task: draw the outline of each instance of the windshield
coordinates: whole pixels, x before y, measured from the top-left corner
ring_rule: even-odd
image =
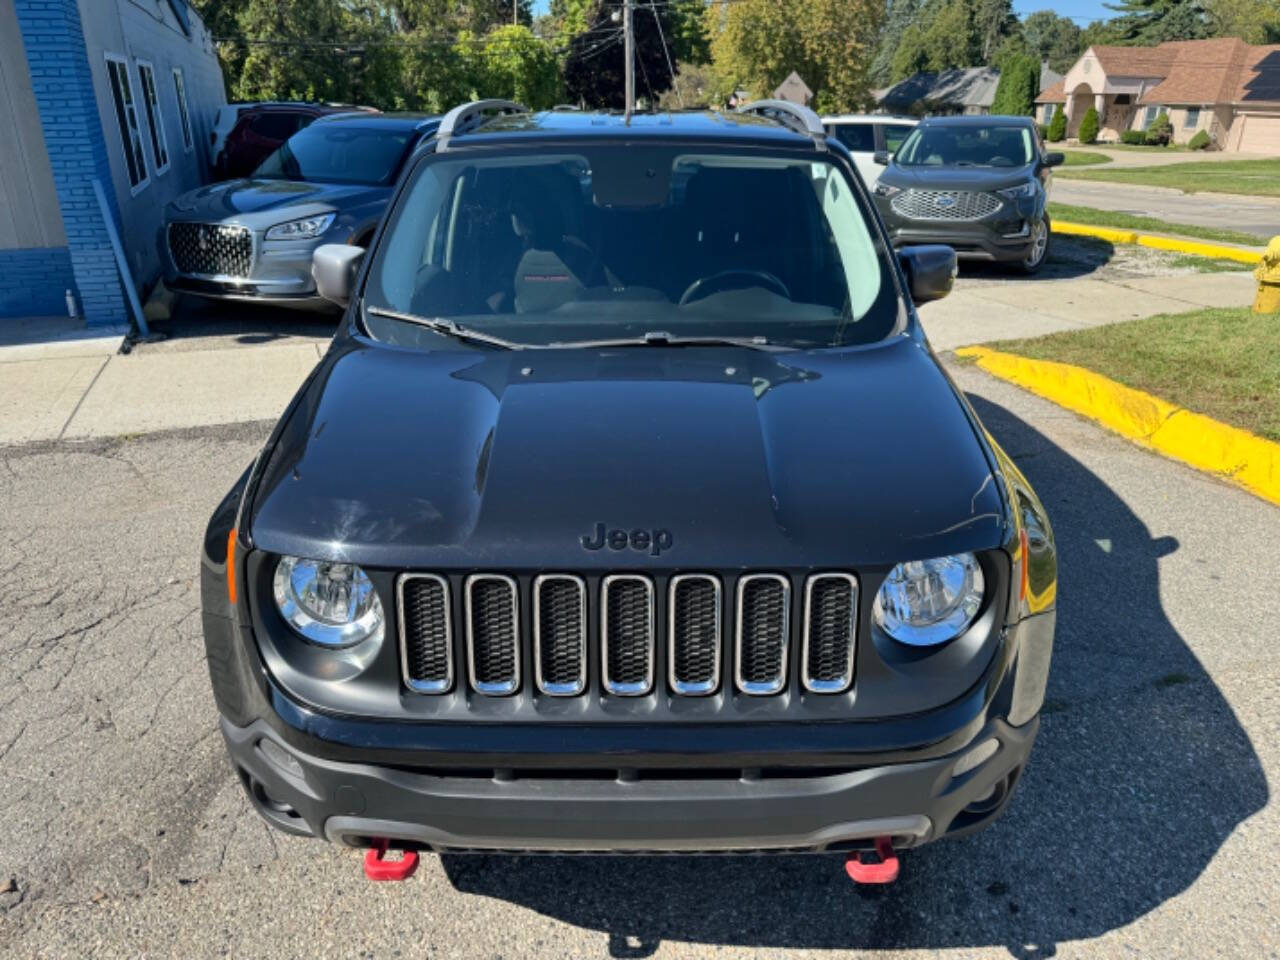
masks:
[[[988,126],[921,126],[916,128],[896,154],[895,161],[902,166],[1019,167],[1031,163],[1035,154],[1031,131],[1026,125],[994,125]]]
[[[628,144],[564,153],[446,154],[420,163],[392,213],[367,277],[364,318],[371,336],[399,343],[449,346],[438,330],[462,328],[521,345],[563,344],[622,339],[738,338],[762,344],[804,347],[873,342],[886,336],[897,324],[898,306],[887,255],[869,226],[869,216],[843,171],[825,158],[722,152],[693,153],[677,148]],[[437,322],[435,331],[385,314],[391,312]]]
[[[268,179],[283,179],[352,184],[385,185],[393,180],[414,136],[413,130],[322,122],[310,126],[295,134],[261,163],[253,176]]]

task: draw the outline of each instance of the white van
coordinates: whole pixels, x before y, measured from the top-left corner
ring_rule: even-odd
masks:
[[[874,163],[874,154],[879,151],[885,151],[893,155],[918,122],[917,118],[883,115],[858,115],[848,114],[822,117],[822,121],[827,133],[840,141],[852,154],[857,170],[869,188],[874,187],[883,168]]]

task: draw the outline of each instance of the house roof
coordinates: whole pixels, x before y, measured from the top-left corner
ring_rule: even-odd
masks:
[[[1059,78],[1056,82],[1041,91],[1034,102],[1039,103],[1065,103],[1066,99],[1065,92],[1065,79]]]
[[[974,106],[988,107],[992,104],[999,79],[999,70],[990,66],[947,70],[936,73],[918,73],[891,86],[877,98],[880,105],[894,111],[910,111],[915,103],[961,108]]]

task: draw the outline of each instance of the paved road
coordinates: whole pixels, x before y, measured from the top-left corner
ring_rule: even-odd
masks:
[[[355,852],[271,833],[249,809],[223,755],[202,658],[195,566],[202,521],[265,436],[263,422],[115,440],[0,448],[0,628],[0,888],[0,943],[6,956],[642,957],[815,955],[839,947],[868,956],[1275,957],[1280,938],[1280,816],[1270,794],[1280,770],[1280,688],[1273,628],[1280,617],[1276,553],[1280,511],[1236,489],[1135,448],[1037,399],[962,365],[952,371],[988,425],[1038,487],[1054,519],[1063,559],[1059,638],[1040,741],[1008,816],[981,836],[909,854],[900,883],[883,890],[854,890],[829,859],[433,858],[405,885],[368,885]]]
[[[1280,198],[1240,196],[1207,192],[1188,194],[1169,188],[1139,186],[1102,181],[1071,180],[1064,177],[1056,177],[1051,188],[1052,201],[1111,211],[1159,218],[1165,222],[1231,229],[1256,235],[1262,243],[1274,236],[1280,236]]]

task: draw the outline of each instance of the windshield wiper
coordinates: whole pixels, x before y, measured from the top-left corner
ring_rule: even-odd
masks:
[[[417,325],[464,342],[474,342],[507,349],[525,349],[528,345],[511,341],[462,326],[451,320],[439,317],[427,317],[365,305],[365,313],[377,316],[401,321]]]
[[[735,346],[763,350],[782,350],[795,348],[770,343],[764,336],[735,337],[731,336],[676,336],[664,331],[649,331],[638,337],[554,342],[548,344],[548,348],[598,348],[636,346],[644,347],[691,346]]]

